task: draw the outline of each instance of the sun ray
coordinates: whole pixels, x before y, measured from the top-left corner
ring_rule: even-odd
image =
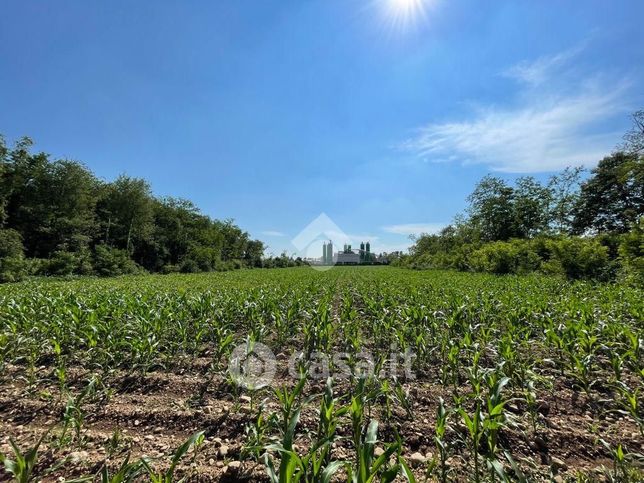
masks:
[[[398,32],[405,31],[415,27],[427,20],[428,0],[379,0],[383,3],[385,17],[389,28]]]

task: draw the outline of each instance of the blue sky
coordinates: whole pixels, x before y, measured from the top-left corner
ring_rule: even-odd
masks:
[[[370,238],[374,251],[407,247],[409,233],[436,229],[461,212],[476,181],[489,172],[511,179],[528,172],[542,179],[568,165],[591,165],[614,148],[629,125],[629,113],[644,106],[644,1],[558,1],[336,0],[138,1],[52,1],[5,0],[0,18],[0,131],[10,143],[23,134],[33,137],[37,148],[57,157],[81,160],[106,181],[123,173],[148,179],[156,195],[188,198],[214,218],[230,218],[269,246],[269,252],[295,251],[290,241],[322,211],[356,242]]]

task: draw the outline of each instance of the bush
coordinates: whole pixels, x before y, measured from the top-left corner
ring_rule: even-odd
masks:
[[[75,252],[60,250],[54,252],[50,258],[40,267],[40,273],[46,275],[64,276],[75,275],[87,275],[92,274],[93,270],[90,251],[86,250]]]
[[[181,263],[179,268],[182,273],[197,273],[201,271],[198,264],[194,259],[190,258],[185,258]]]
[[[24,250],[21,237],[19,233],[12,229],[0,229],[0,282],[12,282],[21,280],[27,273],[27,264],[24,258]]]
[[[511,244],[504,242],[494,242],[484,246],[472,253],[470,257],[470,264],[473,270],[498,274],[504,274],[515,273],[515,264],[516,252]]]
[[[482,271],[491,273],[502,274],[529,273],[538,269],[542,262],[528,240],[512,240],[508,242],[499,241],[487,244],[472,253],[469,258],[471,267],[476,271]]]
[[[614,275],[615,265],[609,258],[607,247],[600,244],[597,240],[580,238],[564,238],[550,240],[547,244],[550,255],[550,260],[542,265],[547,273],[561,274],[570,279],[583,279],[608,280]]]
[[[0,259],[0,283],[21,281],[27,274],[27,265],[25,259],[21,257],[6,257]]]
[[[163,274],[167,274],[176,273],[180,272],[180,268],[176,265],[170,264],[166,264],[161,267],[161,273]]]
[[[114,248],[103,245],[99,245],[95,247],[94,260],[94,270],[97,275],[102,276],[111,276],[136,273],[143,271],[129,256],[127,251]]]
[[[644,287],[644,217],[637,226],[628,233],[623,235],[618,249],[620,265],[621,263],[620,277],[623,281]]]

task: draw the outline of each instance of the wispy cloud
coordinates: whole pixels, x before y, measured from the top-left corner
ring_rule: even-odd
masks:
[[[543,56],[533,61],[523,61],[506,69],[502,74],[509,77],[533,86],[537,86],[545,82],[559,69],[583,50],[583,44],[556,54]]]
[[[279,231],[271,230],[266,230],[261,232],[262,235],[273,237],[284,237],[287,235],[284,233]]]
[[[448,223],[410,223],[408,224],[402,224],[388,225],[381,227],[385,232],[402,235],[418,235],[424,233],[429,234],[433,234],[437,233],[445,227]]]
[[[562,68],[578,53],[577,48],[553,56],[541,58],[532,63],[523,62],[507,70],[505,74],[521,81],[521,87],[517,93],[518,103],[513,107],[486,106],[476,111],[469,120],[431,124],[418,129],[417,135],[403,143],[402,147],[428,160],[486,164],[495,170],[516,173],[555,171],[570,165],[593,165],[613,148],[620,133],[601,131],[596,128],[599,123],[625,111],[627,107],[624,99],[627,88],[627,82],[610,84],[599,76],[585,76],[589,80],[564,86],[554,78],[563,77]]]

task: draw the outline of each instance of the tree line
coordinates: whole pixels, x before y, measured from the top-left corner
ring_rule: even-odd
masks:
[[[299,262],[283,256],[264,259],[264,243],[253,239],[231,220],[217,220],[204,215],[192,202],[183,199],[154,197],[148,181],[123,175],[110,182],[99,180],[83,163],[67,160],[53,160],[45,153],[32,153],[32,141],[26,137],[18,140],[13,148],[8,148],[4,138],[0,135],[0,281],[13,281],[28,275],[97,275],[106,276],[145,271],[162,273],[225,270],[245,267],[290,266]]]
[[[517,273],[538,271],[561,274],[571,278],[613,279],[619,277],[642,284],[644,275],[644,110],[633,114],[634,126],[624,137],[625,141],[615,152],[600,161],[585,178],[582,168],[568,168],[543,183],[530,176],[519,177],[512,186],[501,178],[488,175],[479,182],[469,197],[467,210],[438,234],[424,234],[416,239],[409,256],[398,257],[397,264],[418,268],[430,267],[499,273]]]

